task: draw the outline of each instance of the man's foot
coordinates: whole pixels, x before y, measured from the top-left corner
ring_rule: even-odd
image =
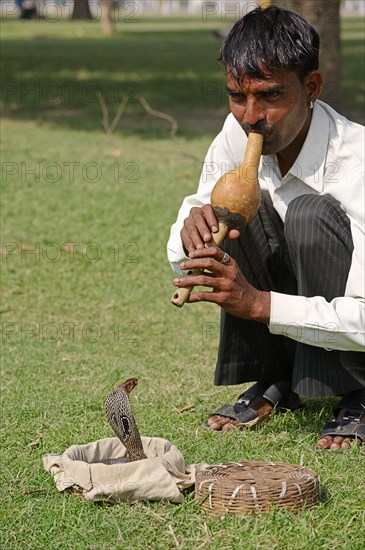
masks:
[[[259,420],[256,424],[263,422],[265,417],[271,413],[273,409],[273,405],[266,399],[260,396],[259,396],[252,399],[249,403],[249,407],[256,413]],[[226,431],[230,430],[234,428],[240,424],[239,420],[234,420],[233,418],[219,415],[214,415],[208,419],[207,423],[209,427],[213,430],[220,431],[218,430]]]
[[[348,394],[342,399],[335,410],[335,414],[336,420],[326,424],[323,429],[320,437],[316,444],[316,449],[339,449],[350,448],[356,442],[364,443],[365,439],[365,390],[359,390]]]
[[[213,430],[218,431],[227,431],[237,427],[242,428],[252,428],[256,427],[266,420],[276,406],[293,410],[297,409],[301,406],[299,396],[291,391],[291,381],[283,381],[274,384],[270,383],[257,383],[240,396],[235,405],[225,405],[209,418],[207,422],[208,426]]]

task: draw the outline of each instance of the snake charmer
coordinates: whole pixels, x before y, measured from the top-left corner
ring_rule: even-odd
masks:
[[[333,419],[326,423],[316,442],[317,449],[349,448],[355,439],[362,443],[365,439],[365,267],[364,127],[350,121],[319,99],[323,88],[323,80],[319,68],[319,35],[309,22],[297,13],[276,6],[252,11],[236,22],[223,43],[219,59],[225,67],[230,110],[222,129],[209,148],[196,194],[185,198],[172,228],[168,245],[168,258],[177,275],[173,282],[177,289],[189,286],[206,286],[206,290],[193,291],[186,303],[211,302],[221,307],[220,339],[215,375],[215,385],[232,385],[256,382],[238,397],[236,403],[224,405],[207,419],[212,430],[246,429],[255,427],[270,418],[270,413],[280,408],[295,410],[301,406],[300,396],[322,398],[333,395],[339,396]],[[231,229],[221,247],[204,246],[218,230],[217,218],[210,203],[211,192],[218,178],[242,163],[249,132],[261,133],[264,139],[258,177],[261,190],[261,204],[255,218],[238,229]]]

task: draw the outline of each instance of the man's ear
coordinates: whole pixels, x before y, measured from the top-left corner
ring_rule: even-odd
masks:
[[[321,94],[323,90],[323,79],[322,75],[319,70],[314,70],[309,73],[305,78],[304,85],[307,91],[309,101],[315,102]]]

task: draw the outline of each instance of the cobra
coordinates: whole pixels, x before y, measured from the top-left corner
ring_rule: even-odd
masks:
[[[107,396],[105,406],[107,418],[116,435],[124,445],[127,451],[126,456],[113,459],[102,460],[106,464],[115,464],[135,461],[148,458],[144,452],[140,435],[133,415],[128,397],[130,393],[138,383],[138,379],[134,378],[130,378],[116,388]]]

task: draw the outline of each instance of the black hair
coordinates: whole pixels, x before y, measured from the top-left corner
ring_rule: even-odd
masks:
[[[267,72],[274,72],[281,69],[286,69],[294,71],[302,83],[307,74],[313,70],[317,70],[319,65],[319,51],[320,41],[318,33],[307,20],[296,12],[274,6],[263,9],[259,8],[255,9],[236,22],[227,36],[220,51],[219,61],[231,71],[235,79],[239,80],[242,74],[264,79],[268,77]]]

